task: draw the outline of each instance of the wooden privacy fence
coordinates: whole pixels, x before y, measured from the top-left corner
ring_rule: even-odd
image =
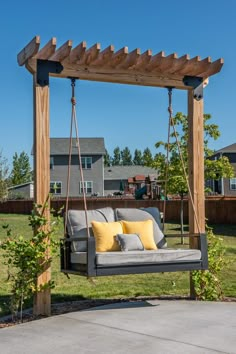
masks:
[[[209,197],[205,201],[206,217],[209,224],[236,224],[236,197]],[[88,209],[96,209],[105,207],[120,208],[135,208],[155,206],[161,211],[163,210],[163,201],[151,200],[139,200],[120,198],[88,198],[87,203]],[[33,200],[10,200],[0,204],[0,213],[19,214],[30,214],[33,207]],[[179,223],[180,217],[180,209],[181,201],[177,199],[167,201],[166,210],[166,222],[174,222]],[[83,209],[83,202],[82,198],[74,198],[69,201],[69,209]],[[51,203],[51,207],[57,211],[65,205],[65,198],[52,199]],[[184,199],[184,222],[188,223],[188,201]]]

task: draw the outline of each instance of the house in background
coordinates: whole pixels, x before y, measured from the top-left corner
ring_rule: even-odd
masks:
[[[116,166],[104,167],[104,192],[106,196],[111,195],[118,192],[123,192],[127,194],[135,194],[135,190],[142,188],[145,184],[148,177],[153,181],[157,181],[157,170],[149,167],[135,165],[129,166],[124,166],[118,165],[120,166]]]
[[[103,159],[105,152],[104,138],[79,138],[80,144],[81,156],[84,179],[84,186],[86,194],[90,195],[96,193],[100,195],[104,195],[104,190]],[[50,138],[50,193],[56,196],[64,197],[66,196],[69,154],[69,148],[70,138]],[[73,138],[70,174],[70,191],[69,195],[72,197],[77,197],[82,195],[83,189],[80,173],[78,151],[78,147],[76,143],[76,139]]]
[[[31,180],[31,182],[24,183],[19,185],[15,185],[8,188],[8,198],[13,199],[26,199],[30,198],[30,199],[34,197],[34,184]]]
[[[227,196],[236,196],[236,143],[234,143],[219,150],[214,153],[215,154],[211,156],[211,159],[218,159],[222,156],[228,157],[229,161],[233,167],[235,172],[235,177],[231,178],[224,178],[217,180],[213,180],[207,181],[207,187],[210,187],[213,193],[219,194]]]

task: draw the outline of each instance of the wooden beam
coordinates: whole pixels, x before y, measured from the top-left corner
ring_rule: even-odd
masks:
[[[34,75],[34,141],[33,145],[34,153],[34,203],[43,205],[46,201],[49,194],[50,178],[49,158],[50,154],[49,121],[49,86],[40,87],[36,83],[36,75]],[[51,302],[50,289],[47,289],[40,292],[36,293],[34,300],[34,314],[39,315],[45,315],[49,316],[51,313]],[[37,282],[38,286],[43,285],[51,280],[51,271],[50,267],[45,269],[43,273],[38,278]],[[49,220],[50,218],[50,205],[45,210],[45,217]],[[45,255],[46,259],[49,255]]]
[[[66,58],[65,62],[75,63],[76,62],[82,60],[85,54],[86,48],[87,46],[85,41],[83,41],[73,49],[71,50],[69,58]],[[64,60],[63,63],[64,65]]]
[[[164,51],[162,51],[153,56],[152,57],[150,61],[146,67],[145,69],[148,71],[151,71],[159,67],[163,59],[164,57],[165,59],[165,55]]]
[[[195,63],[197,64],[193,66],[191,70],[191,76],[199,76],[200,73],[201,75],[201,72],[205,71],[210,67],[211,63],[211,59],[212,58],[208,57],[204,59],[199,62]]]
[[[197,64],[199,63],[201,59],[200,56],[197,56],[187,61],[185,65],[181,67],[177,70],[176,69],[175,74],[186,75],[193,76],[192,73],[192,71],[196,65]]]
[[[171,86],[176,88],[181,89],[187,90],[192,88],[186,87],[183,82],[183,76],[175,75],[166,75],[155,73],[138,70],[117,69],[105,66],[104,67],[100,67],[89,65],[89,71],[87,66],[79,66],[75,63],[66,62],[65,66],[63,61],[64,70],[60,74],[56,74],[50,73],[50,76],[54,77],[63,78],[73,77],[78,79],[85,80],[101,82],[105,82],[125,84],[140,85],[146,86],[161,87]],[[36,72],[36,59],[31,59],[27,63],[28,69],[32,72]]]
[[[209,65],[206,70],[198,74],[198,76],[205,78],[209,78],[208,77],[217,73],[220,72],[221,69],[224,63],[224,62],[223,58],[220,58]]]
[[[102,67],[110,60],[113,55],[114,51],[114,47],[115,46],[111,45],[109,46],[101,52],[98,55],[97,59],[92,62],[93,67],[94,66],[98,66]]]
[[[195,100],[193,90],[188,91],[188,164],[189,180],[190,190],[192,195],[193,205],[192,205],[190,196],[188,201],[189,213],[189,233],[205,233],[205,204],[204,181],[204,129],[203,106],[203,99],[199,101]],[[193,282],[190,273],[190,295],[192,299],[196,296]],[[190,248],[198,248],[198,238],[193,238],[189,240]]]
[[[174,54],[171,54],[163,58],[163,61],[162,59],[159,66],[158,64],[157,71],[159,72],[163,72],[163,73],[169,69],[167,68],[171,68],[173,64],[177,59],[178,57],[176,53],[172,53]]]
[[[109,62],[108,65],[112,67],[116,67],[122,62],[125,60],[128,54],[128,47],[126,46],[122,48],[121,49],[114,53]]]
[[[175,73],[186,65],[186,63],[190,60],[190,56],[187,54],[177,59],[172,61],[172,65],[168,68],[166,68],[166,72],[171,73],[169,74],[173,74]]]
[[[203,106],[203,99],[197,101],[193,96],[193,90],[189,90],[188,95],[188,134],[189,138],[188,145],[189,173],[189,180],[190,188],[192,195],[194,208],[192,205],[190,200],[189,202],[189,233],[205,233],[205,204],[204,181],[204,129]]]
[[[144,52],[144,53],[140,55],[134,68],[136,70],[142,70],[144,71],[147,65],[150,61],[152,57],[152,52],[150,49]]]
[[[62,61],[69,56],[72,46],[72,42],[73,41],[69,40],[68,41],[64,43],[61,47],[57,49],[55,53],[49,58],[50,60],[55,61],[61,62]]]
[[[17,56],[17,61],[20,66],[24,65],[28,59],[32,57],[38,52],[40,44],[40,36],[35,36],[21,51]]]
[[[39,50],[39,51],[36,55],[36,57],[37,59],[41,59],[46,60],[55,53],[56,47],[56,39],[54,36],[43,48]]]
[[[130,66],[135,66],[140,56],[140,49],[138,48],[128,54],[124,61],[123,61],[118,65],[116,67],[118,70],[119,68],[126,69],[132,67]]]
[[[96,60],[100,51],[101,47],[100,43],[97,43],[91,47],[87,50],[85,52],[84,56],[78,61],[77,62],[78,65],[84,65],[88,66],[90,64],[95,60]]]

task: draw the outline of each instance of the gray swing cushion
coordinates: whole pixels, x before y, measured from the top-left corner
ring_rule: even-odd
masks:
[[[157,246],[157,248],[164,248],[167,246],[165,238],[159,226],[158,225],[158,221],[160,224],[160,221],[158,217],[159,212],[157,208],[135,209],[137,208],[119,208],[115,209],[116,220],[137,221],[142,221],[150,219],[153,221],[153,233],[155,242]]]
[[[196,249],[171,249],[165,248],[165,249],[137,251],[121,252],[96,252],[96,264],[99,266],[110,266],[131,265],[150,264],[181,261],[193,261],[191,260],[199,261],[201,258],[201,251]],[[87,264],[87,252],[77,252],[75,253],[71,253],[71,263],[76,264]]]
[[[120,245],[121,251],[126,251],[124,252],[131,251],[138,251],[136,250],[143,251],[144,249],[144,247],[138,234],[117,234],[116,239]]]
[[[69,237],[87,237],[87,230],[85,212],[84,210],[68,210],[67,219],[67,232]],[[94,210],[88,210],[87,212],[89,229],[90,231],[90,235],[93,236],[93,233],[91,225],[91,221],[106,222],[113,222],[115,221],[113,208],[108,207]],[[87,250],[87,241],[72,241],[71,248],[72,252],[83,252]]]

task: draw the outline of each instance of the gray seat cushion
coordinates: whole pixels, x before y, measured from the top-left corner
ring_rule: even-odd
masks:
[[[67,232],[69,237],[87,237],[87,230],[85,212],[84,210],[68,210],[67,223]],[[92,237],[93,233],[91,225],[91,221],[106,222],[115,222],[114,212],[112,208],[108,207],[94,210],[88,210],[87,213],[89,230]],[[73,252],[80,251],[87,251],[87,241],[74,241],[71,246]]]
[[[201,258],[201,251],[196,249],[167,249],[160,249],[153,251],[152,250],[121,252],[100,252],[96,253],[96,262],[98,266],[131,265],[150,264],[170,262],[183,261],[194,260],[199,261]],[[76,252],[71,254],[71,263],[78,264],[86,264],[87,260],[87,252]]]
[[[150,212],[143,209],[129,208],[116,208],[115,211],[116,220],[137,221],[142,221],[151,219],[153,222],[153,229],[154,239],[156,244],[158,248],[164,248],[166,247],[166,243],[165,238],[158,224],[153,216],[153,210],[152,215]],[[153,208],[151,209],[155,209],[159,210],[157,208]]]

